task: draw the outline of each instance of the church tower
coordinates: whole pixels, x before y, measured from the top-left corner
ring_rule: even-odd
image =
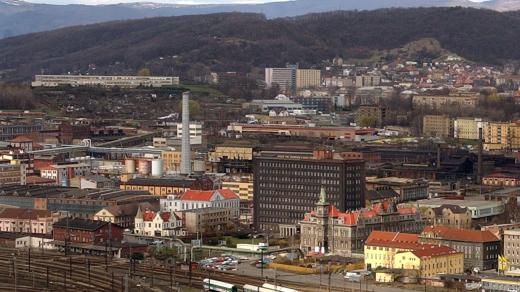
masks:
[[[322,185],[320,192],[320,198],[316,206],[316,215],[319,233],[318,240],[318,245],[320,253],[328,253],[329,243],[328,245],[329,215],[330,203],[328,202],[326,192],[324,187]]]

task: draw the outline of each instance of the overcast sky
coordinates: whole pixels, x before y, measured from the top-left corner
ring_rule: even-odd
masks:
[[[161,3],[184,4],[218,4],[241,3],[248,3],[252,4],[257,3],[278,2],[290,0],[25,0],[28,2],[38,3],[57,4],[79,4],[77,3],[86,4],[110,4],[128,2],[148,2]]]
[[[278,2],[287,1],[292,1],[290,0],[25,0],[28,2],[38,3],[57,4],[111,4],[127,2],[150,2],[161,3],[184,4],[219,4],[242,3],[248,3],[252,4],[257,3]],[[470,0],[476,2],[481,2],[485,0]],[[315,0],[320,1],[322,0]]]

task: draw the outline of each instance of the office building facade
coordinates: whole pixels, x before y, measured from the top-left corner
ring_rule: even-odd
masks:
[[[364,160],[359,157],[348,159],[334,158],[331,150],[317,150],[313,152],[261,152],[254,160],[254,219],[255,228],[262,230],[275,231],[279,229],[279,225],[297,225],[303,216],[314,209],[319,197],[321,186],[327,190],[329,202],[337,207],[341,211],[358,209],[364,206],[364,182],[365,178],[364,167]]]

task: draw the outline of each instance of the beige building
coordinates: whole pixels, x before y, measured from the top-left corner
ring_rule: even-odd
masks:
[[[442,115],[425,115],[423,118],[423,135],[431,137],[441,137],[443,138],[452,137],[453,133],[453,121],[449,117]]]
[[[163,170],[168,173],[169,172],[180,172],[181,155],[181,151],[162,151],[161,153],[161,157],[163,161]]]
[[[27,168],[25,164],[0,164],[0,186],[11,185],[26,185],[26,176]]]
[[[458,106],[466,108],[475,108],[478,102],[479,93],[469,93],[465,94],[453,94],[441,96],[431,95],[418,95],[413,97],[412,101],[413,105],[418,106],[427,106],[436,109],[441,109],[448,106]]]
[[[415,179],[396,177],[386,177],[382,178],[374,177],[367,177],[365,182],[367,191],[374,190],[380,190],[391,189],[395,191],[399,196],[398,202],[414,201],[428,198],[428,192],[429,186],[427,181],[422,179]]]
[[[429,208],[425,210],[423,214],[427,225],[439,226],[443,226],[456,228],[463,229],[471,229],[472,218],[471,217],[471,211],[467,208],[462,207],[455,205],[444,205],[434,208]]]
[[[520,123],[516,122],[489,122],[484,128],[484,150],[489,151],[498,150],[502,150],[506,149],[511,150],[520,149]]]
[[[507,270],[516,270],[520,269],[520,229],[516,229],[512,230],[504,230],[504,256],[507,260]]]
[[[231,209],[210,207],[206,208],[192,209],[181,212],[183,217],[184,227],[189,234],[213,234],[228,231],[234,229],[233,218]]]
[[[253,178],[250,176],[244,176],[242,177],[232,177],[222,180],[222,189],[228,189],[232,191],[239,196],[241,201],[249,200],[249,201],[253,200]]]
[[[0,231],[9,232],[30,233],[47,234],[51,234],[53,223],[57,222],[60,218],[60,214],[45,210],[18,208],[5,208],[0,214]]]
[[[228,159],[251,160],[253,159],[253,147],[231,146],[217,146],[214,151],[209,153],[209,157],[210,161],[215,162],[220,161],[223,157],[227,157]]]
[[[456,118],[453,123],[454,125],[454,138],[472,140],[479,140],[479,128],[484,128],[485,122],[478,118]]]
[[[317,69],[297,69],[296,74],[296,87],[297,89],[308,88],[320,87],[321,83],[321,71]]]

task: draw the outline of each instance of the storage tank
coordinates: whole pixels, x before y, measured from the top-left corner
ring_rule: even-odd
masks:
[[[138,165],[138,170],[139,174],[144,175],[149,175],[150,173],[150,162],[151,161],[147,160],[142,159],[144,160],[139,160]]]
[[[151,175],[155,177],[159,177],[163,176],[163,160],[161,159],[153,159],[151,163]]]
[[[206,170],[206,166],[205,161],[201,160],[195,160],[193,163],[193,171],[199,173],[204,173]]]
[[[135,161],[132,159],[126,159],[125,162],[125,173],[132,174],[136,173],[135,172]]]

